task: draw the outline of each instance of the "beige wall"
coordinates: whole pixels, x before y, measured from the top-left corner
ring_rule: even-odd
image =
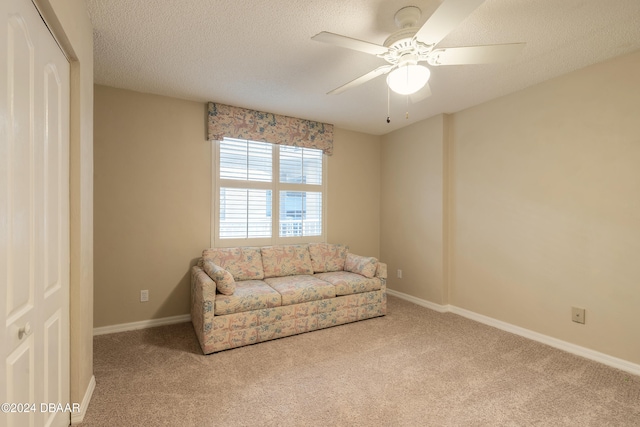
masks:
[[[381,259],[388,264],[388,288],[439,304],[446,304],[445,273],[445,202],[445,168],[447,116],[439,115],[391,133],[382,137],[382,159],[381,248]],[[397,277],[397,269],[402,270],[402,278]]]
[[[93,375],[93,335],[92,331],[93,317],[93,37],[92,28],[83,0],[35,0],[36,4],[52,32],[62,46],[71,63],[70,132],[70,289],[70,370],[71,380],[70,389],[72,402],[81,403],[86,395]]]
[[[95,312],[94,327],[181,315],[189,313],[189,268],[205,247],[209,246],[210,234],[211,155],[210,144],[205,139],[205,107],[203,103],[186,101],[100,86],[95,86]],[[150,302],[140,303],[140,292],[149,289]]]
[[[581,70],[455,115],[452,128],[456,174],[453,178],[453,217],[455,238],[452,242],[452,260],[454,280],[451,286],[451,302],[457,306],[640,364],[640,344],[637,315],[640,304],[640,138],[640,52]],[[572,305],[586,308],[586,325],[580,325],[570,321]]]
[[[444,224],[441,233],[449,236],[443,251],[450,275],[445,280],[449,304],[635,363],[640,363],[637,313],[640,306],[640,264],[637,260],[640,252],[640,106],[640,52],[589,67],[450,116],[448,131],[449,157],[444,156],[446,202],[443,211],[450,210],[448,227]],[[438,124],[431,119],[410,129],[396,132],[383,138],[383,206],[381,244],[383,260],[389,251],[405,250],[404,257],[390,254],[394,268],[407,259],[435,260],[426,277],[439,278],[440,263],[432,249],[439,246],[437,227],[440,221],[437,204],[441,190],[426,188],[430,175],[438,177],[438,156],[427,158],[427,145],[438,145]],[[427,278],[411,278],[412,284],[390,279],[390,287],[439,304],[440,300]],[[399,201],[401,207],[419,211],[415,214],[394,214],[399,218],[410,216],[404,227],[416,227],[425,237],[417,239],[389,219],[389,200]],[[586,307],[586,325],[571,322],[570,307]],[[403,203],[402,193],[410,190],[418,199]],[[419,169],[418,156],[434,174]],[[410,173],[400,168],[405,162],[412,166]],[[397,170],[402,176],[386,182]],[[425,230],[434,229],[431,238]]]
[[[380,257],[380,167],[381,163],[380,152],[380,137],[335,128],[334,137],[334,155],[328,158],[328,185],[327,242],[348,244],[350,252],[362,255]]]
[[[205,138],[205,104],[100,86],[95,87],[95,327],[188,314],[190,293],[188,272],[190,267],[210,243],[211,145]],[[328,241],[349,244],[353,252],[377,256],[379,252],[379,190],[380,142],[378,137],[336,129],[334,155],[328,159]],[[150,302],[139,303],[140,289],[150,290]]]

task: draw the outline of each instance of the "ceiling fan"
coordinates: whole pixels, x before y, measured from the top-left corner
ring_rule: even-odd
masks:
[[[521,51],[526,43],[519,43],[434,49],[437,44],[486,0],[445,0],[419,29],[416,25],[421,15],[420,8],[413,6],[408,6],[401,9],[395,14],[395,22],[400,29],[389,36],[382,45],[376,44],[328,32],[322,32],[312,37],[312,40],[331,44],[375,55],[389,62],[327,93],[338,94],[371,80],[379,76],[387,74],[387,83],[390,89],[399,94],[406,95],[415,93],[422,89],[420,99],[431,95],[427,82],[430,76],[430,69],[420,63],[425,62],[432,66],[493,63],[511,60]]]

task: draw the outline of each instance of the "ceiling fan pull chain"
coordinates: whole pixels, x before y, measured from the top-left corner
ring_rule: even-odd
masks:
[[[387,123],[390,123],[390,89],[388,85],[387,87],[387,114],[388,112],[387,119]]]
[[[406,98],[406,112],[405,119],[409,120],[409,113],[408,109],[409,105],[409,95],[407,95]]]

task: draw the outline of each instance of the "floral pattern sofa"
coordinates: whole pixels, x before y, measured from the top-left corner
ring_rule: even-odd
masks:
[[[285,245],[261,247],[212,248],[204,250],[201,258],[191,271],[191,315],[194,328],[204,354],[210,353],[379,316],[386,315],[386,264],[372,257],[359,256],[348,252],[346,245],[316,243],[305,245]]]

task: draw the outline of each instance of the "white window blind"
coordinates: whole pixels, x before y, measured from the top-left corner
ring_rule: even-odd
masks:
[[[225,139],[223,144],[220,145],[220,179],[226,179],[265,182],[272,182],[272,154],[273,148],[270,143]]]
[[[221,187],[220,192],[220,238],[224,239],[235,238],[264,238],[271,237],[272,223],[271,218],[267,214],[270,209],[271,197],[271,190],[239,188],[231,188]]]
[[[212,246],[224,246],[311,242],[324,240],[324,201],[325,195],[324,158],[321,150],[226,138],[217,142],[214,151],[214,173],[212,221]]]
[[[322,185],[322,152],[318,150],[309,149],[297,147],[280,146],[280,183],[287,183],[312,184],[318,185]]]

